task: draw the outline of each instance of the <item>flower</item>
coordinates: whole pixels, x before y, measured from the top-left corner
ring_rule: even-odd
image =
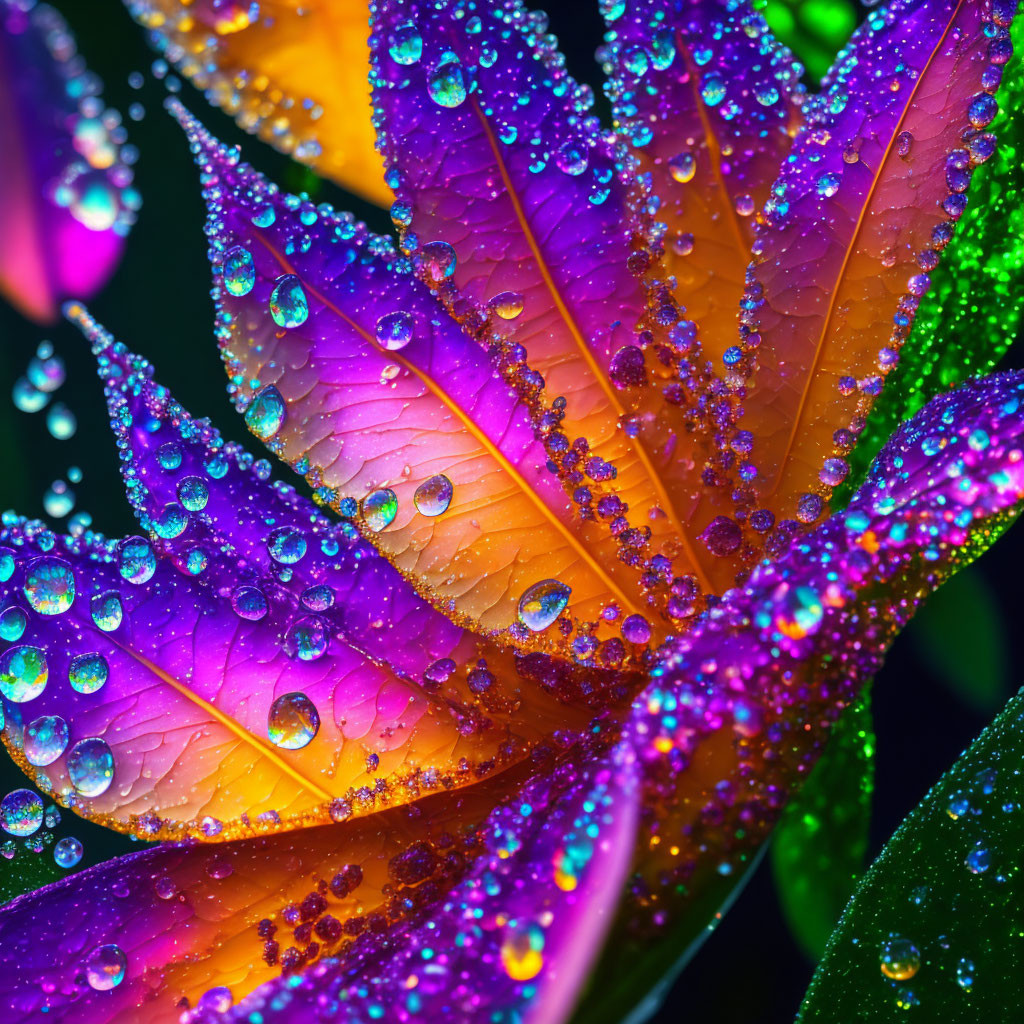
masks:
[[[132,1020],[133,1014],[202,1020],[421,1019],[567,1020],[600,956],[599,978],[637,962],[625,994],[595,988],[586,1012],[611,1020],[665,973],[735,886],[825,740],[924,595],[996,536],[1023,498],[1021,374],[984,378],[938,398],[897,431],[846,508],[826,510],[957,220],[973,168],[993,153],[994,92],[1009,52],[1010,5],[908,0],[869,15],[815,98],[805,97],[796,67],[752,11],[721,3],[610,5],[607,62],[619,136],[609,136],[589,111],[590,95],[569,77],[543,20],[512,1],[475,6],[382,0],[374,6],[371,58],[375,119],[399,246],[325,205],[279,192],[172,100],[201,168],[219,336],[233,398],[251,433],[307,478],[320,509],[175,401],[146,362],[118,343],[77,303],[67,310],[94,344],[129,495],[146,536],[58,538],[40,524],[9,518],[0,537],[4,600],[25,608],[25,629],[0,656],[7,747],[65,804],[114,828],[166,842],[18,900],[0,914],[4,1000],[22,1014]],[[28,759],[24,739],[37,714],[65,722],[55,757]]]

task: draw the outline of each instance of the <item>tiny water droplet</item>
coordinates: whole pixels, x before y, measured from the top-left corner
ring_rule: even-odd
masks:
[[[69,869],[75,866],[81,861],[84,851],[83,844],[75,837],[68,836],[60,839],[55,845],[53,853],[55,862],[64,869]]]

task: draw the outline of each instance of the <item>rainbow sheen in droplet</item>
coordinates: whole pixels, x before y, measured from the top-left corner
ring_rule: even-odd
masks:
[[[31,765],[38,767],[44,767],[53,763],[62,755],[67,746],[69,738],[69,728],[67,723],[62,717],[55,715],[47,715],[35,719],[25,728],[23,740],[23,753]]]
[[[82,842],[75,837],[67,836],[57,841],[54,847],[53,855],[56,863],[64,869],[69,869],[75,866],[81,861],[84,851]]]
[[[256,276],[254,261],[248,250],[241,246],[234,246],[224,256],[222,267],[223,273],[223,280],[225,288],[232,296],[239,297],[247,295],[254,287]]]
[[[74,657],[70,664],[68,672],[69,683],[74,690],[83,694],[95,693],[106,683],[109,677],[109,666],[105,657],[98,653],[87,653]]]
[[[25,578],[24,592],[33,610],[44,615],[55,615],[63,613],[70,609],[75,597],[75,581],[70,565],[62,559],[44,556],[31,563]]]
[[[88,985],[96,991],[105,992],[116,988],[124,979],[127,966],[127,956],[116,944],[103,944],[92,950],[83,962],[83,969]]]
[[[291,273],[281,277],[276,281],[269,300],[269,307],[273,320],[278,326],[289,329],[297,328],[307,321],[309,313],[308,301],[299,278]]]
[[[307,746],[316,736],[320,726],[319,713],[310,698],[301,692],[289,692],[274,700],[268,714],[268,738],[277,746],[283,749],[294,750]]]
[[[327,630],[323,621],[316,616],[308,616],[301,619],[292,626],[288,632],[288,644],[294,651],[295,656],[304,661],[313,661],[318,659],[326,653],[329,639]]]
[[[0,611],[0,639],[10,642],[20,639],[27,625],[27,618],[25,612],[20,608],[12,606]]]
[[[44,814],[43,800],[32,790],[21,788],[6,794],[0,802],[0,827],[9,834],[20,837],[32,835],[39,829],[43,822]]]
[[[398,509],[398,501],[395,492],[389,488],[383,488],[373,492],[365,498],[361,504],[361,511],[367,527],[374,532],[380,532],[393,522],[396,517]]]
[[[261,440],[266,441],[273,437],[280,429],[286,418],[286,406],[283,398],[277,388],[272,385],[267,385],[258,392],[245,412],[245,421],[251,432]]]
[[[547,579],[532,585],[523,593],[518,606],[518,620],[531,631],[538,632],[548,628],[559,616],[567,605],[572,589],[556,579]]]
[[[446,476],[439,474],[424,481],[417,487],[414,493],[413,503],[418,512],[425,516],[434,517],[443,514],[450,506],[453,496],[453,486],[451,482]]]
[[[307,542],[301,533],[290,528],[282,528],[272,532],[268,540],[268,551],[270,555],[276,562],[287,565],[298,563],[305,555],[307,550]]]
[[[455,108],[462,104],[466,97],[465,79],[461,63],[453,56],[449,55],[430,71],[427,78],[428,93],[434,102],[445,108]]]
[[[82,796],[91,798],[102,795],[112,783],[114,771],[114,759],[110,746],[101,738],[94,737],[81,740],[73,746],[67,756],[66,764],[69,777],[76,792]]]
[[[188,476],[179,482],[177,490],[179,502],[188,512],[198,512],[205,508],[209,500],[209,491],[206,484],[199,476]]]
[[[92,620],[97,627],[105,632],[110,632],[120,628],[123,616],[123,609],[120,597],[116,592],[112,591],[103,594],[95,595],[91,601],[90,608]]]
[[[48,677],[48,666],[44,651],[31,645],[21,645],[7,649],[0,657],[0,694],[15,703],[24,703],[38,697],[44,690]]]
[[[155,573],[157,566],[156,556],[148,541],[140,537],[128,537],[118,545],[118,566],[120,575],[127,581],[136,585],[141,585],[149,581]]]

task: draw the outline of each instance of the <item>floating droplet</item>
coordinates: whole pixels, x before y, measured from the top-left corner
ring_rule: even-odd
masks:
[[[75,494],[64,481],[55,481],[44,495],[43,500],[44,508],[47,514],[54,518],[61,518],[69,514],[75,506]]]
[[[44,342],[39,345],[36,353],[29,362],[26,374],[28,381],[40,391],[50,393],[55,391],[65,382],[66,376],[65,364],[61,358],[53,354],[52,345],[48,342]]]
[[[26,378],[22,377],[15,382],[12,391],[12,399],[16,408],[23,412],[34,413],[39,411],[46,406],[50,399],[48,394],[38,389]]]
[[[7,649],[0,657],[0,693],[13,703],[24,703],[38,697],[44,690],[48,677],[48,667],[44,652],[39,648],[28,645],[21,645]]]
[[[389,53],[392,59],[400,65],[407,66],[417,63],[421,59],[423,45],[422,38],[415,24],[410,21],[396,28],[389,38]]]
[[[20,639],[27,625],[27,616],[21,608],[12,606],[5,609],[0,615],[0,639],[10,642]]]
[[[556,579],[547,579],[530,586],[521,597],[518,607],[518,617],[520,622],[532,631],[539,632],[549,627],[558,617],[566,607],[571,593],[571,588]]]
[[[423,515],[431,517],[438,516],[447,511],[451,503],[453,495],[453,485],[447,477],[439,474],[432,477],[423,482],[416,488],[413,500],[415,508]]]
[[[71,662],[68,671],[70,685],[76,691],[83,694],[95,693],[106,683],[109,676],[109,666],[105,657],[98,653],[89,653],[76,656]]]
[[[428,93],[434,102],[445,108],[456,108],[466,99],[466,88],[462,66],[454,56],[448,56],[430,71],[427,82]]]
[[[270,556],[279,563],[289,565],[297,563],[305,556],[307,549],[307,543],[302,534],[288,527],[275,530],[269,536],[267,545]]]
[[[114,989],[124,980],[127,964],[127,959],[123,951],[116,944],[104,944],[94,949],[88,956],[83,965],[86,979],[90,987],[97,991],[108,991]]]
[[[297,276],[290,274],[277,278],[269,300],[269,307],[273,320],[278,326],[290,329],[299,327],[307,320],[309,313],[308,303],[301,282]]]
[[[24,592],[33,610],[45,615],[54,615],[66,612],[71,606],[75,597],[75,581],[70,565],[61,559],[53,557],[41,557],[31,564],[25,577]]]
[[[300,660],[307,661],[317,660],[325,654],[328,646],[328,635],[327,630],[322,620],[315,616],[308,616],[301,619],[292,626],[288,633],[288,644]]]
[[[79,794],[86,797],[95,797],[104,793],[111,784],[114,772],[114,761],[112,752],[109,746],[103,739],[94,737],[81,740],[72,747],[66,759],[67,769],[72,785]]]
[[[41,716],[33,721],[25,728],[23,743],[23,753],[30,764],[37,767],[43,767],[51,764],[59,758],[67,747],[69,736],[68,724],[61,716]]]
[[[206,484],[199,476],[188,476],[181,480],[177,488],[178,499],[183,507],[190,512],[198,512],[205,508],[209,500],[209,491]]]
[[[81,861],[84,850],[82,843],[75,837],[68,836],[60,839],[55,845],[53,854],[55,862],[64,869],[69,869],[75,866]]]
[[[32,835],[39,829],[43,822],[44,814],[43,802],[39,795],[28,789],[17,789],[7,794],[0,803],[0,827],[9,834],[20,837]]]
[[[308,745],[316,736],[320,726],[320,718],[314,703],[302,692],[292,692],[283,695],[275,700],[271,706],[268,716],[268,738],[278,747],[291,750],[300,749]]]
[[[57,401],[49,410],[47,414],[47,429],[56,440],[67,440],[73,437],[77,429],[77,419],[74,413],[63,403]]]
[[[919,971],[921,963],[919,950],[910,940],[896,933],[891,933],[882,945],[880,960],[881,973],[892,980],[903,981],[913,978]]]
[[[739,548],[742,542],[742,533],[737,523],[728,516],[716,516],[699,536],[711,554],[721,557],[731,554]]]
[[[231,600],[233,609],[239,617],[251,621],[258,621],[265,617],[268,611],[268,602],[262,591],[255,586],[241,586],[233,592]]]
[[[406,347],[413,338],[414,328],[414,319],[410,313],[403,311],[397,311],[386,314],[378,319],[376,326],[376,339],[384,348],[390,351],[398,351]]]
[[[120,627],[123,616],[123,609],[120,597],[117,592],[112,591],[96,595],[91,599],[90,608],[92,620],[99,629],[108,632],[114,631]]]
[[[524,298],[522,294],[512,291],[505,291],[494,296],[490,302],[490,306],[501,319],[512,320],[521,315],[524,309]]]
[[[140,537],[128,537],[121,542],[118,547],[118,563],[120,575],[127,581],[136,585],[141,585],[149,581],[155,573],[157,566],[156,556],[150,544],[144,539]]]
[[[247,249],[241,246],[234,246],[224,256],[222,267],[224,286],[231,296],[240,297],[247,295],[254,287],[256,275],[254,263],[252,256]]]
[[[361,511],[367,527],[374,532],[380,532],[393,522],[397,515],[398,505],[397,497],[394,491],[388,488],[383,488],[373,492],[364,499],[361,505]]]
[[[267,441],[279,431],[286,419],[286,406],[283,398],[277,388],[272,385],[267,385],[258,392],[246,411],[245,416],[246,423],[251,432],[262,441]]]

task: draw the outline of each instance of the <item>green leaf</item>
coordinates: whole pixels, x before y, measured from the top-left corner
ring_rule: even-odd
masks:
[[[820,80],[828,71],[838,51],[846,42],[857,23],[856,7],[848,0],[766,0],[762,12],[774,35],[791,49],[813,78]]]
[[[908,630],[919,656],[953,693],[972,708],[991,715],[1004,704],[1011,690],[1008,647],[1005,621],[999,602],[976,565],[956,575],[930,597],[923,610]]]
[[[798,1016],[799,1024],[901,1020],[900,1009],[911,1009],[908,1020],[946,1024],[1020,1019],[1021,971],[1024,963],[1024,875],[1021,870],[1024,835],[1024,694],[1022,690],[949,770],[899,828],[865,876],[830,940]]]
[[[796,797],[789,803],[775,831],[771,847],[771,860],[777,893],[790,930],[808,958],[818,961],[865,865],[874,775],[874,737],[869,695],[849,708],[835,725],[829,744]]]
[[[850,460],[851,472],[832,500],[835,508],[844,507],[880,448],[900,422],[908,418],[936,394],[972,376],[991,372],[1019,333],[1024,309],[1024,75],[1021,56],[1024,51],[1024,19],[1017,18],[1010,30],[1015,50],[997,94],[1001,110],[990,127],[1000,141],[994,157],[974,170],[967,209],[937,267],[931,274],[932,288],[922,300],[910,336],[901,349],[899,365],[888,376],[882,396],[875,405]]]

